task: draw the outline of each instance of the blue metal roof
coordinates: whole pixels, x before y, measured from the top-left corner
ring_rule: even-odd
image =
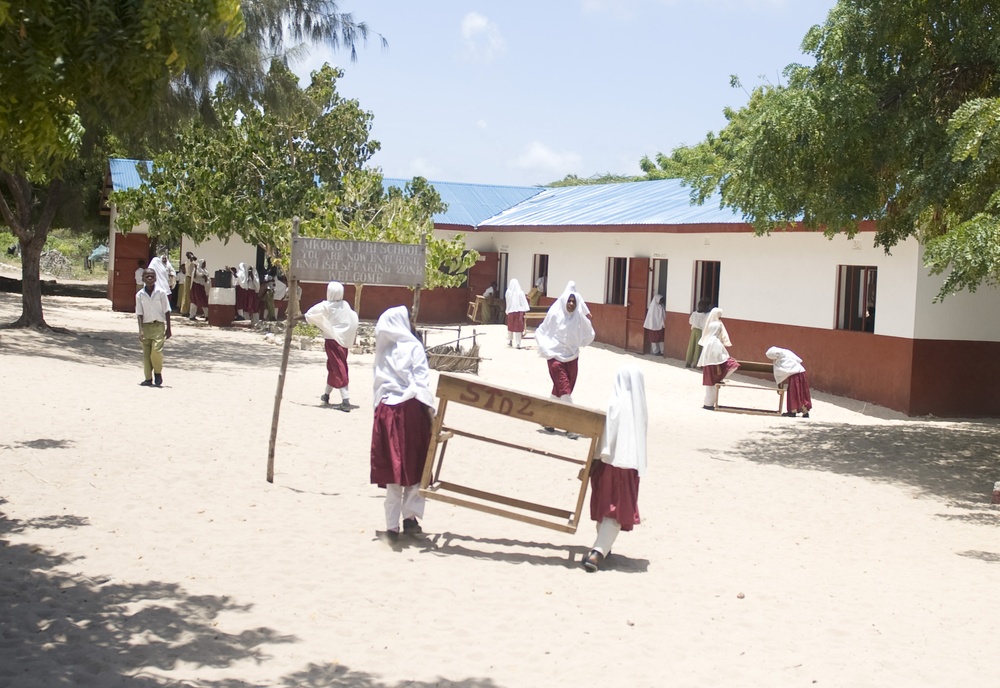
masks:
[[[151,161],[144,161],[132,159],[123,159],[111,158],[109,161],[110,172],[114,191],[118,191],[137,188],[141,185],[141,180],[136,169],[136,164],[145,164],[147,169],[151,169]]]
[[[674,225],[728,223],[746,223],[740,215],[729,209],[719,209],[719,196],[713,196],[703,206],[691,205],[690,189],[682,186],[680,180],[667,179],[639,182],[550,188],[480,223],[481,228],[513,226]]]
[[[435,224],[448,224],[475,227],[497,214],[545,191],[544,187],[525,187],[443,182],[430,182],[448,207],[445,212],[433,215]],[[385,178],[384,186],[402,187],[410,180],[395,178]]]

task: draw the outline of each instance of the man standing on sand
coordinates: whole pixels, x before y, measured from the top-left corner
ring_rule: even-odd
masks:
[[[144,380],[140,386],[162,386],[163,347],[165,340],[172,336],[170,320],[170,307],[167,292],[157,285],[157,275],[155,271],[147,268],[143,274],[143,288],[136,293],[136,312],[139,330],[139,337],[143,352]]]

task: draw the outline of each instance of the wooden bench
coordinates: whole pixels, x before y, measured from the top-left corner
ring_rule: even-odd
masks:
[[[755,385],[735,383],[729,379],[715,385],[717,392],[714,410],[742,413],[751,413],[767,415],[781,415],[786,390],[785,386],[774,383],[773,376],[773,364],[769,362],[737,361],[740,366],[736,373],[764,374],[771,377],[770,384]],[[777,393],[778,397],[777,410],[773,411],[762,409],[728,406],[724,406],[719,403],[720,393],[725,388],[750,389]]]

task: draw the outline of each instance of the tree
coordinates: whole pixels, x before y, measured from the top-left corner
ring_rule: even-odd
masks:
[[[911,236],[925,244],[925,263],[933,273],[950,272],[938,297],[1000,280],[1000,217],[996,192],[1000,176],[998,100],[1000,96],[1000,36],[996,30],[1000,9],[987,1],[933,0],[905,4],[886,0],[839,0],[822,26],[812,27],[802,43],[803,51],[815,60],[813,66],[789,65],[783,74],[788,83],[755,87],[746,107],[726,111],[727,127],[693,147],[676,149],[670,157],[658,156],[659,170],[682,177],[693,189],[693,199],[701,202],[717,190],[724,205],[739,211],[761,234],[800,221],[807,227],[854,235],[862,219],[876,222],[875,242],[887,250]],[[647,158],[647,174],[659,172]]]
[[[203,30],[236,32],[243,26],[238,0],[164,0],[154,3],[125,4],[111,0],[93,0],[87,3],[69,3],[52,0],[11,0],[0,5],[0,178],[4,187],[0,196],[0,216],[18,239],[22,256],[22,315],[12,326],[46,328],[41,303],[39,272],[40,256],[62,197],[72,163],[78,158],[85,132],[84,122],[102,119],[124,123],[135,119],[172,76],[199,59]]]
[[[220,85],[212,101],[215,126],[195,122],[180,135],[178,149],[155,156],[149,169],[140,169],[143,185],[111,196],[119,211],[119,229],[125,230],[146,221],[150,235],[173,240],[185,235],[197,242],[213,237],[225,239],[236,234],[252,245],[262,245],[273,261],[288,264],[292,217],[299,216],[303,236],[403,243],[427,243],[428,287],[459,284],[465,276],[442,273],[441,266],[460,274],[474,262],[477,254],[464,252],[464,236],[448,241],[433,238],[432,215],[444,209],[439,196],[425,180],[417,177],[403,189],[384,189],[381,174],[364,166],[380,145],[369,139],[372,114],[362,111],[357,101],[341,98],[335,86],[342,73],[326,64],[312,75],[311,84],[303,90],[281,61],[273,61],[265,89],[283,94],[275,106],[254,105]]]

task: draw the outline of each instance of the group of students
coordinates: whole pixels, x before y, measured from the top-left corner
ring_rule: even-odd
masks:
[[[426,499],[419,492],[436,412],[430,384],[430,369],[423,344],[413,331],[406,306],[395,306],[382,313],[376,324],[373,369],[373,422],[370,459],[370,482],[384,489],[385,538],[394,543],[403,534],[420,534]],[[608,421],[601,442],[601,461],[591,472],[592,493],[591,514],[598,527],[597,541],[582,562],[587,571],[597,571],[620,530],[629,530],[640,521],[637,503],[639,478],[645,471],[646,404],[642,374],[636,366],[627,366],[618,373],[608,410]],[[571,281],[562,295],[552,305],[535,335],[540,354],[546,359],[553,384],[551,397],[570,404],[577,377],[579,350],[595,339],[586,304]],[[327,360],[327,383],[320,400],[327,405],[334,388],[341,394],[340,410],[350,411],[347,354],[357,333],[358,316],[343,298],[344,286],[336,281],[328,283],[326,300],[314,305],[303,315],[306,321],[318,327],[324,335]],[[517,295],[520,287],[514,279],[508,290],[508,315],[526,311]],[[510,330],[509,345],[514,343],[513,335],[523,331],[523,318],[519,330]]]

